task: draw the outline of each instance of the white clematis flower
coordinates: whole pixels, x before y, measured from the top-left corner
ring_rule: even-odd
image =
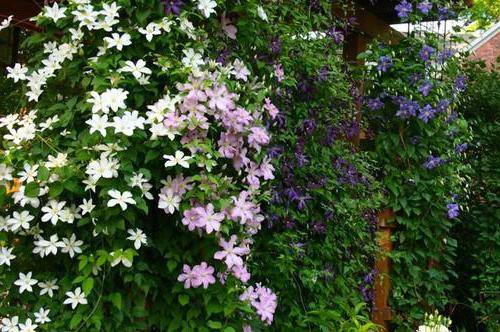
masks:
[[[146,245],[147,243],[147,238],[143,231],[138,228],[134,229],[136,230],[128,229],[127,233],[131,235],[126,239],[129,240],[134,241],[134,245],[135,249],[139,250],[142,244]]]
[[[65,13],[66,9],[65,7],[59,7],[58,3],[56,1],[52,7],[48,6],[45,7],[45,11],[44,16],[51,19],[52,19],[56,24],[58,20],[66,17]]]
[[[77,287],[74,292],[68,291],[70,292],[66,292],[67,299],[62,303],[71,305],[71,306],[73,310],[78,306],[76,305],[82,304],[84,305],[88,303],[84,292],[82,292],[81,288]]]
[[[32,278],[32,273],[31,271],[26,274],[20,272],[19,275],[19,279],[14,282],[15,285],[19,286],[19,293],[23,293],[24,291],[33,292],[32,286],[36,285],[38,282],[38,280]]]
[[[104,40],[107,44],[107,47],[110,48],[116,47],[117,50],[122,51],[124,46],[128,46],[132,44],[131,40],[131,36],[127,33],[125,33],[121,35],[117,33],[113,33],[111,37],[105,37]]]
[[[111,126],[109,122],[108,121],[108,116],[106,115],[100,116],[96,114],[93,114],[91,119],[87,120],[85,123],[89,125],[91,127],[90,130],[90,134],[92,134],[97,131],[98,132],[104,137],[106,137],[106,128]]]
[[[197,7],[203,14],[206,18],[209,18],[211,14],[217,12],[213,9],[217,6],[217,3],[215,1],[211,0],[198,0],[198,4]]]
[[[125,67],[121,68],[120,71],[123,72],[130,72],[136,79],[140,79],[143,74],[147,75],[151,75],[152,71],[148,68],[146,67],[146,63],[144,60],[140,59],[135,63],[131,61],[126,61],[125,63]]]
[[[113,207],[119,204],[121,208],[124,212],[127,208],[127,204],[135,205],[136,201],[132,198],[132,194],[128,191],[126,191],[122,193],[120,191],[112,189],[114,190],[108,190],[108,195],[113,198],[109,200],[107,204],[108,207]]]
[[[159,35],[162,33],[161,29],[159,25],[153,22],[151,22],[145,27],[147,28],[139,28],[138,31],[140,33],[144,35],[145,35],[147,41],[151,42],[153,38],[155,35]]]
[[[172,191],[171,190],[167,190],[165,194],[161,193],[160,195],[159,193],[159,200],[158,207],[162,209],[167,213],[172,214],[177,210],[179,209],[179,205],[181,201],[181,197],[177,195],[174,195]]]
[[[15,83],[16,82],[26,80],[27,78],[26,74],[28,73],[28,68],[23,65],[17,63],[12,67],[7,67],[7,73],[8,71],[7,78],[13,79]]]
[[[189,168],[189,164],[188,161],[193,158],[191,157],[193,156],[185,156],[183,151],[176,151],[174,156],[170,155],[164,155],[163,158],[167,160],[165,163],[165,167],[172,167],[178,165],[179,165],[184,168]]]

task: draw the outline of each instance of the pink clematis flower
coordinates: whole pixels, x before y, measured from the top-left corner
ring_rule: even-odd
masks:
[[[210,266],[208,266],[206,262],[203,262],[199,265],[197,265],[193,267],[193,272],[197,277],[197,278],[194,284],[194,287],[198,287],[202,285],[206,290],[210,284],[214,284],[216,280],[215,281],[214,272],[214,267]]]
[[[244,170],[247,172],[247,176],[245,178],[246,181],[253,190],[257,190],[260,186],[260,182],[259,178],[260,174],[260,170],[257,165],[253,162],[250,162],[246,169]]]
[[[225,127],[230,130],[237,132],[242,132],[246,126],[247,126],[251,123],[252,119],[251,115],[244,108],[238,107],[233,111],[227,111],[223,113],[222,117],[222,121]]]
[[[184,282],[184,286],[186,289],[191,288],[196,288],[202,285],[206,289],[211,284],[215,284],[215,278],[213,274],[215,270],[212,266],[208,266],[206,262],[202,262],[200,265],[196,265],[192,268],[187,265],[183,265],[183,272],[178,277],[178,282]]]
[[[213,232],[214,231],[219,231],[220,229],[221,222],[225,217],[223,213],[214,213],[214,207],[210,202],[204,209],[200,210],[199,218],[200,220],[199,224],[204,224],[206,229],[206,232],[209,234]]]
[[[247,269],[248,268],[244,265],[242,266],[233,266],[232,271],[231,271],[234,277],[245,283],[249,280],[251,276]]]
[[[183,216],[182,223],[186,226],[187,226],[190,231],[192,231],[197,228],[202,228],[206,226],[200,216],[204,213],[204,209],[201,207],[195,207],[184,211]]]
[[[232,197],[234,206],[230,211],[230,216],[232,220],[237,221],[239,220],[242,225],[250,221],[254,218],[254,214],[255,214],[261,211],[253,202],[247,201],[248,195],[249,197],[249,192],[245,191],[241,191],[237,199],[235,196]]]
[[[218,142],[219,148],[219,152],[223,157],[228,158],[233,158],[238,152],[243,143],[243,139],[238,135],[230,133],[225,133],[223,132]]]
[[[265,128],[261,127],[252,127],[250,130],[251,132],[248,137],[248,143],[257,150],[260,151],[260,147],[269,143],[270,139],[270,138]]]
[[[193,285],[197,283],[197,276],[194,272],[188,265],[184,264],[183,267],[183,273],[179,275],[177,280],[180,282],[184,282],[184,288],[189,289],[187,288],[196,287]]]
[[[232,24],[231,20],[225,17],[225,15],[222,15],[221,20],[221,24],[223,32],[231,39],[235,40],[236,38],[237,28]]]
[[[270,162],[270,160],[267,156],[262,162],[259,168],[258,175],[259,176],[263,178],[265,180],[271,180],[275,178],[274,175],[275,168],[274,167]]]
[[[240,301],[249,301],[254,308],[255,308],[261,319],[265,324],[269,325],[272,323],[275,310],[277,306],[277,298],[276,294],[272,292],[269,288],[264,287],[259,284],[256,284],[255,289],[253,286],[249,286],[240,296]]]
[[[214,254],[214,258],[218,260],[224,260],[229,270],[234,266],[243,266],[243,261],[241,257],[249,252],[244,248],[236,247],[235,246],[237,239],[237,235],[232,235],[229,242],[222,238],[220,239],[219,244],[223,250],[219,251]]]
[[[279,83],[283,81],[285,77],[284,70],[281,64],[278,63],[273,66],[274,67],[275,75]]]
[[[225,85],[219,85],[209,89],[205,90],[205,92],[209,98],[208,104],[211,109],[218,109],[222,111],[226,111],[229,110],[234,109],[234,103],[232,99],[235,97],[235,94],[230,93],[227,89]]]
[[[265,100],[264,109],[267,110],[271,118],[274,120],[279,113],[279,109],[273,104],[269,98],[265,98]]]

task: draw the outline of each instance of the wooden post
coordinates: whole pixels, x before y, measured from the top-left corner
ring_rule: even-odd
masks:
[[[375,268],[377,272],[374,285],[374,305],[372,315],[373,322],[381,326],[383,331],[388,331],[388,323],[392,318],[392,311],[388,304],[391,286],[390,273],[391,266],[389,257],[388,256],[392,250],[392,244],[391,237],[393,229],[395,225],[389,222],[394,218],[394,212],[390,209],[385,209],[378,213],[377,224],[377,240],[380,248],[380,252],[375,263]]]

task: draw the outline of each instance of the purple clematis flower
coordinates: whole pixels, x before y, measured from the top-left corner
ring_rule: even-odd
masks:
[[[417,9],[421,11],[423,14],[427,15],[432,8],[433,6],[432,2],[424,1],[418,4],[417,5]]]
[[[336,44],[341,44],[344,40],[344,35],[343,31],[335,27],[332,27],[327,33],[333,40]]]
[[[307,207],[307,203],[310,199],[311,201],[311,196],[307,195],[306,196],[302,196],[298,197],[297,202],[297,206],[299,210],[302,210],[306,208]]]
[[[418,91],[424,96],[428,96],[433,87],[433,85],[430,81],[426,80],[419,86]]]
[[[277,54],[281,51],[281,46],[282,42],[281,41],[278,37],[273,37],[270,44],[270,48],[272,53]]]
[[[447,205],[447,210],[448,208],[447,214],[449,219],[454,219],[458,217],[459,213],[459,205],[455,203],[451,203]]]
[[[416,113],[420,106],[419,106],[418,102],[411,100],[404,100],[404,99],[399,102],[399,109],[396,114],[396,116],[401,117],[399,118],[405,119],[416,115]]]
[[[423,61],[429,61],[431,56],[435,53],[435,49],[432,47],[428,45],[424,45],[419,53],[420,56]]]
[[[468,144],[466,143],[460,143],[462,144],[458,144],[455,148],[455,152],[457,153],[461,153],[465,151],[468,147]]]
[[[325,234],[327,231],[327,225],[323,222],[317,222],[313,224],[313,228],[314,232],[318,233],[319,234]]]
[[[437,56],[437,59],[440,64],[443,64],[447,59],[451,58],[454,54],[453,50],[449,49],[444,49],[444,50],[440,52]]]
[[[164,0],[165,8],[165,12],[167,15],[170,14],[179,15],[181,11],[183,4],[184,6],[184,1],[180,0]]]
[[[447,111],[450,105],[450,101],[447,99],[443,99],[439,101],[436,107],[436,112],[441,113]]]
[[[321,81],[327,81],[330,74],[328,67],[324,67],[319,71],[318,75],[318,79]]]
[[[412,4],[405,0],[404,0],[394,7],[396,8],[395,9],[399,18],[403,18],[403,19],[407,18],[410,13],[412,12],[413,8]]]
[[[378,61],[378,64],[377,69],[381,71],[382,72],[387,72],[393,65],[392,58],[389,56],[381,56]]]
[[[375,98],[373,99],[369,99],[366,104],[371,110],[375,111],[381,109],[384,105],[384,103],[379,99],[381,98]]]
[[[452,122],[458,118],[458,113],[454,111],[452,111],[446,119],[447,124]]]
[[[421,80],[422,76],[420,73],[414,73],[409,76],[409,81],[411,85],[415,85],[416,84]]]
[[[465,91],[467,87],[466,80],[465,76],[461,75],[460,75],[456,77],[454,87],[456,91],[461,92]]]
[[[438,10],[439,20],[445,20],[449,18],[454,14],[449,8],[445,7],[439,7]]]
[[[433,169],[445,163],[443,159],[439,157],[435,157],[431,155],[430,155],[427,160],[423,165],[425,168],[429,169]]]
[[[419,110],[419,113],[418,118],[420,119],[426,123],[435,116],[436,110],[432,108],[429,104],[427,104]]]

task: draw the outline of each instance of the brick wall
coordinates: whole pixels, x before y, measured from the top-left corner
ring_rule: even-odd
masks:
[[[491,38],[485,43],[475,50],[475,51],[471,58],[484,60],[490,69],[493,63],[495,63],[496,59],[500,56],[500,32],[497,32],[495,36]]]

